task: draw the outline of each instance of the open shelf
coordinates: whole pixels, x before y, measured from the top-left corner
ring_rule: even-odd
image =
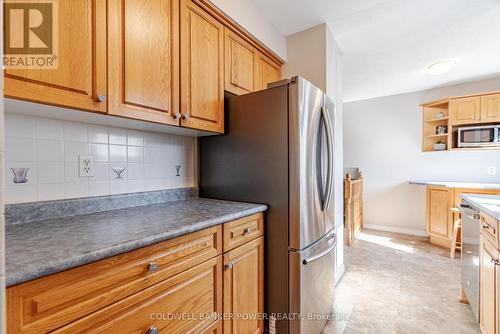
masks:
[[[437,138],[444,137],[448,137],[448,133],[444,134],[440,134],[430,135],[424,136],[427,138]]]
[[[448,121],[449,119],[449,118],[447,115],[446,117],[431,119],[425,120],[425,122],[432,123],[436,123],[444,121]]]

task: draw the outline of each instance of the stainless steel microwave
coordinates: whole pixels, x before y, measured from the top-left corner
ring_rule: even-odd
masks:
[[[500,125],[494,125],[492,126],[485,126],[463,127],[458,129],[458,147],[464,147],[462,148],[470,147],[493,146],[500,146]]]

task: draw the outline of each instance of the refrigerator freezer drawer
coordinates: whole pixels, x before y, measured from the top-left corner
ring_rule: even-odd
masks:
[[[290,311],[291,315],[290,330],[291,334],[320,334],[324,328],[333,309],[335,282],[335,254],[336,240],[334,232],[322,238],[320,242],[301,252],[289,252],[290,270]]]

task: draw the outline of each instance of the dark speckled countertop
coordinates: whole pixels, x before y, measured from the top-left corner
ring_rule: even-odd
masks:
[[[85,215],[6,226],[6,284],[10,286],[92,262],[193,232],[266,210],[267,206],[263,205],[196,198],[193,199],[128,208]]]

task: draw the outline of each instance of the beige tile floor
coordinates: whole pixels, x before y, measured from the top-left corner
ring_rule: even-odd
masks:
[[[447,251],[430,245],[425,238],[392,233],[371,231],[367,230],[363,232],[351,247],[346,247],[345,254],[346,272],[336,290],[335,312],[338,318],[329,324],[323,334],[335,334],[339,333],[352,334],[430,333],[447,334],[473,334],[480,333],[479,327],[472,314],[469,306],[459,303],[460,289],[460,259],[451,260]]]

